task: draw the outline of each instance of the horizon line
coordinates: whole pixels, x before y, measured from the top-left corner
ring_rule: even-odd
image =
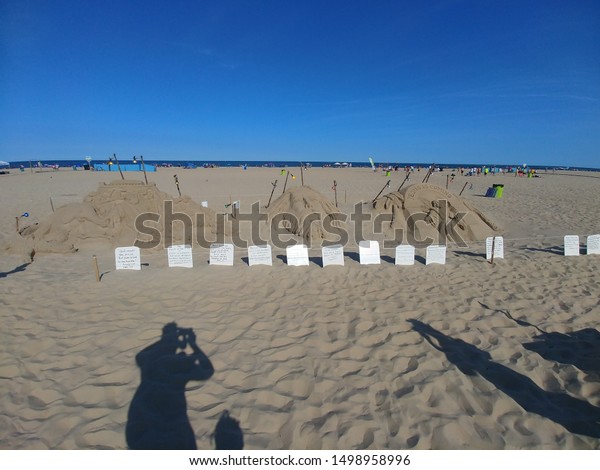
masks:
[[[287,164],[288,166],[314,163],[321,164],[348,163],[362,165],[369,168],[371,165],[368,159],[356,161],[350,160],[262,160],[203,159],[201,160],[191,159],[161,158],[145,159],[145,162],[152,163],[168,163],[172,162],[199,163],[235,163],[237,167],[245,164],[250,165],[258,163],[265,164]],[[478,166],[501,167],[537,167],[553,169],[583,169],[600,170],[600,166],[579,166],[550,164],[546,165],[540,164],[517,163],[469,162],[448,162],[414,161],[383,160],[379,161],[375,161],[375,165],[413,165],[428,166],[432,165],[441,166],[455,166],[474,167]],[[13,164],[17,164],[25,162],[40,162],[44,163],[53,162],[77,162],[81,160],[81,164],[87,163],[84,157],[74,158],[58,157],[60,158],[30,159],[7,161],[5,163]],[[108,162],[108,158],[100,159],[92,159],[91,162],[100,164]],[[119,161],[124,164],[129,163],[130,158]]]

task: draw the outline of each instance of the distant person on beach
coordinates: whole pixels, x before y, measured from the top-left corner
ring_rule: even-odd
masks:
[[[136,361],[141,370],[141,382],[131,402],[126,429],[126,440],[130,449],[161,450],[197,450],[195,435],[188,418],[185,391],[186,383],[192,380],[207,380],[213,375],[214,369],[211,362],[196,344],[196,336],[193,330],[180,328],[174,322],[164,325],[161,339],[137,354]],[[184,352],[188,346],[192,349],[191,355]]]

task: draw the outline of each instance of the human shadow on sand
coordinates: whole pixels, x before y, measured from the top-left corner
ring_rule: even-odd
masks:
[[[197,449],[196,439],[187,414],[187,404],[185,396],[186,384],[190,381],[208,380],[215,372],[212,363],[196,344],[196,336],[192,329],[179,328],[176,323],[168,323],[163,327],[162,336],[160,340],[144,349],[136,355],[136,361],[141,370],[141,382],[133,398],[129,409],[126,430],[126,441],[130,449],[161,450],[192,450]],[[191,354],[184,352],[187,347],[191,348]]]
[[[584,401],[563,393],[545,391],[529,378],[493,361],[490,354],[462,340],[450,337],[417,320],[408,320],[414,330],[420,334],[431,346],[445,354],[448,360],[454,364],[460,371],[469,376],[479,375],[491,383],[498,389],[509,396],[528,412],[535,413],[555,422],[571,432],[596,438],[600,438],[600,409]]]
[[[584,372],[600,374],[600,332],[592,328],[587,328],[569,333],[549,332],[541,331],[541,334],[534,337],[532,342],[523,344],[524,348],[537,353],[545,359],[558,362],[564,364],[571,364]]]
[[[535,352],[548,361],[554,361],[563,364],[570,364],[587,373],[600,374],[600,332],[592,328],[587,328],[568,333],[552,332],[545,331],[535,325],[524,320],[515,319],[507,310],[494,310],[503,314],[509,319],[521,326],[534,328],[540,333],[533,337],[533,341],[522,345],[525,349]],[[489,308],[484,303],[480,305]]]

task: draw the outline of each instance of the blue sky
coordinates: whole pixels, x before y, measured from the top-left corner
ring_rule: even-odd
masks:
[[[148,159],[215,160],[366,161],[370,155],[377,161],[507,163],[600,167],[600,1],[460,1],[311,1],[210,0],[138,1],[20,1],[0,0],[0,159],[9,161],[93,157],[100,160],[115,153],[121,158],[142,154]]]

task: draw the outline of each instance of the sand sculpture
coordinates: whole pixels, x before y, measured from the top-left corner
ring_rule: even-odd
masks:
[[[196,244],[196,230],[202,230],[206,239],[216,241],[217,225],[216,212],[198,204],[186,196],[175,198],[157,189],[154,183],[147,184],[137,181],[119,180],[106,184],[99,185],[98,190],[87,195],[81,203],[73,203],[60,207],[49,217],[38,224],[23,227],[17,234],[9,239],[3,248],[5,252],[32,257],[40,253],[64,253],[75,252],[87,246],[97,246],[101,244],[112,247],[133,245],[137,240],[148,241],[153,237],[136,229],[136,218],[143,213],[159,214],[158,220],[145,222],[145,226],[155,228],[161,239],[156,248],[165,248],[164,241],[172,240],[172,244]],[[184,231],[182,222],[167,223],[165,215],[170,210],[174,213],[187,215],[193,224],[192,230]]]
[[[386,239],[394,239],[401,229],[405,238],[407,232],[413,236],[415,240],[403,240],[417,245],[419,241],[429,240],[437,244],[443,244],[447,241],[459,242],[480,241],[499,232],[499,227],[493,222],[465,200],[450,192],[436,185],[424,183],[409,186],[399,191],[389,193],[373,201],[372,208],[373,217],[381,216],[383,233]]]
[[[338,241],[340,237],[335,234],[344,229],[345,225],[342,219],[341,214],[337,207],[322,194],[308,186],[290,188],[271,204],[268,213],[271,222],[276,216],[281,226],[286,228],[291,233],[301,237],[304,242],[309,245],[323,241]]]

